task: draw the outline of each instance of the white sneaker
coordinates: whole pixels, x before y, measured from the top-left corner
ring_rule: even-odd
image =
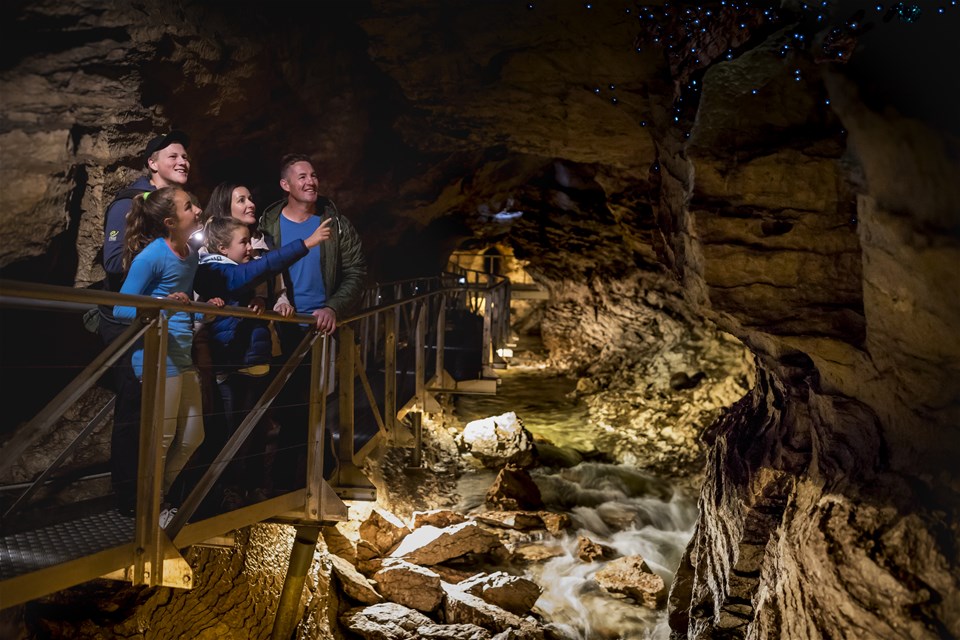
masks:
[[[160,511],[159,520],[159,524],[160,528],[165,528],[174,517],[177,512],[177,508],[165,508]]]

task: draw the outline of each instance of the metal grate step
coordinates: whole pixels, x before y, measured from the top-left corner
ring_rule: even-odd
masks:
[[[0,537],[0,581],[6,580],[42,569],[85,557],[132,541],[134,537],[134,518],[122,516],[115,508],[107,511],[88,515],[72,520]]]

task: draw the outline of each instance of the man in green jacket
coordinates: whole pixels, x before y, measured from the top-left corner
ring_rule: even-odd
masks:
[[[288,298],[297,313],[310,313],[317,318],[317,329],[325,333],[331,333],[335,330],[337,321],[356,309],[362,297],[366,266],[359,236],[350,222],[339,213],[333,202],[318,194],[319,180],[308,156],[291,153],[282,159],[280,185],[288,197],[267,208],[260,223],[260,229],[271,235],[277,247],[309,234],[321,224],[331,224],[332,237],[311,251],[309,255],[296,263],[285,274]]]
[[[332,236],[288,268],[284,274],[287,298],[297,314],[312,314],[316,319],[316,330],[328,334],[334,333],[338,322],[358,308],[362,298],[366,266],[359,235],[349,221],[340,215],[332,201],[319,195],[319,181],[309,157],[292,153],[281,160],[280,185],[288,197],[267,208],[260,222],[260,229],[271,235],[277,247],[310,236],[320,225],[328,225]],[[282,492],[302,486],[304,474],[309,374],[309,367],[301,366],[285,387],[275,405],[274,418],[279,422],[278,448],[273,467],[274,489]],[[279,333],[286,357],[304,336],[304,330],[298,324],[281,323]],[[325,471],[334,463],[332,442],[327,431],[325,451]]]

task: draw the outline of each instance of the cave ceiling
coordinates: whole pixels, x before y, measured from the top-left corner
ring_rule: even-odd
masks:
[[[105,198],[137,171],[145,138],[170,126],[192,134],[192,189],[204,200],[217,182],[234,178],[252,185],[262,207],[281,195],[275,176],[278,157],[296,149],[314,156],[324,188],[365,234],[375,273],[383,278],[437,270],[452,247],[507,239],[541,276],[581,275],[605,262],[617,272],[630,264],[671,263],[670,247],[660,246],[653,213],[662,197],[661,172],[683,174],[670,157],[701,157],[707,175],[723,180],[730,165],[786,148],[808,157],[836,159],[844,152],[844,130],[824,101],[826,91],[812,55],[787,63],[771,49],[784,46],[770,35],[799,33],[802,20],[786,8],[772,21],[756,10],[717,11],[700,33],[687,34],[683,53],[653,44],[690,26],[667,3],[493,2],[391,0],[308,4],[287,2],[12,2],[4,4],[3,107],[0,138],[8,158],[1,170],[6,184],[4,231],[28,218],[31,242],[3,249],[1,266],[49,253],[51,239],[72,225],[95,241],[96,233],[76,220],[97,216]],[[87,255],[78,257],[77,283],[96,281],[98,272]],[[504,210],[524,212],[511,226],[491,215]],[[763,100],[743,100],[762,80]],[[791,67],[805,79],[794,88]]]
[[[949,53],[960,8],[917,20],[892,8],[865,16],[860,8],[828,2],[826,26],[817,7],[670,3],[377,0],[366,2],[97,2],[5,2],[2,65],[0,233],[19,240],[0,247],[2,275],[85,287],[100,280],[101,213],[112,195],[139,173],[146,139],[171,127],[190,132],[193,163],[190,188],[204,201],[218,181],[237,180],[250,186],[261,209],[281,195],[275,171],[284,152],[303,151],[314,157],[322,188],[361,231],[373,278],[384,281],[439,271],[451,250],[507,243],[545,285],[651,273],[657,289],[681,288],[686,299],[744,339],[754,333],[795,338],[830,361],[841,361],[869,342],[864,295],[884,307],[891,285],[866,286],[863,268],[884,264],[863,252],[864,239],[885,257],[896,254],[904,237],[916,248],[952,246],[958,225],[956,89],[931,62]],[[874,207],[904,220],[901,235],[863,234],[860,215]],[[939,319],[953,303],[925,286],[911,288]],[[948,326],[938,323],[934,334],[949,337]]]
[[[586,12],[570,3],[540,3],[532,10],[523,2],[425,2],[323,3],[313,10],[297,3],[51,3],[8,3],[4,23],[14,26],[4,57],[5,99],[3,146],[41,145],[43,153],[4,168],[9,180],[27,183],[17,205],[75,198],[70,178],[88,191],[113,188],[127,178],[122,169],[136,170],[144,139],[155,131],[175,126],[191,133],[192,187],[203,200],[217,182],[233,178],[252,183],[262,206],[280,194],[275,177],[278,158],[287,151],[304,150],[315,157],[324,188],[368,236],[375,268],[396,269],[378,261],[426,241],[431,261],[403,261],[409,269],[436,271],[451,248],[469,239],[510,237],[520,255],[543,258],[552,248],[572,250],[604,242],[597,233],[628,240],[609,254],[614,261],[652,260],[650,200],[656,197],[649,170],[657,154],[650,126],[652,102],[670,99],[669,73],[657,51],[636,53],[637,28],[609,6]],[[507,209],[525,212],[514,235],[491,215]],[[4,265],[40,251],[40,244],[6,251]],[[37,176],[60,173],[63,185],[41,184]],[[69,173],[84,165],[101,167],[78,179]],[[573,270],[591,268],[601,252]]]

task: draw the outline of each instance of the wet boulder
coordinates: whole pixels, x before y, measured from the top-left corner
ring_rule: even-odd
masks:
[[[387,560],[384,565],[372,578],[376,581],[383,597],[391,601],[416,610],[428,613],[435,610],[443,600],[443,592],[440,587],[441,579],[439,575],[429,569],[401,560]]]
[[[508,574],[502,571],[498,571],[491,574],[481,574],[459,583],[458,587],[466,592],[479,597],[485,601],[517,615],[524,615],[530,611],[542,593],[542,589],[534,582],[525,578]]]
[[[599,560],[613,559],[617,554],[615,549],[592,540],[583,536],[578,536],[577,543],[577,555],[583,562],[593,562]]]
[[[458,444],[461,450],[474,458],[487,468],[499,468],[509,464],[522,468],[532,466],[535,460],[535,452],[532,435],[523,427],[522,422],[513,411],[502,414],[469,422],[460,436]]]
[[[461,589],[459,585],[440,584],[445,592],[444,609],[445,618],[448,622],[459,624],[475,624],[496,633],[511,631],[515,639],[522,640],[540,640],[544,638],[543,631],[534,623],[486,601]]]
[[[481,528],[476,522],[470,521],[442,528],[428,526],[420,527],[404,538],[400,544],[390,555],[394,558],[400,558],[416,564],[425,565],[433,565],[470,554],[482,554],[501,549],[502,544],[497,536]]]
[[[569,515],[564,513],[557,513],[545,511],[540,511],[538,514],[548,532],[555,536],[559,536],[566,530],[572,526],[572,521]]]
[[[510,511],[525,510],[537,510],[542,509],[544,505],[540,490],[527,471],[509,464],[501,470],[485,496],[486,503],[493,508]]]
[[[644,606],[651,608],[658,608],[665,604],[667,592],[663,579],[658,575],[652,572],[647,564],[640,555],[622,557],[612,561],[594,575],[596,582],[604,589],[612,593],[620,593],[628,596]]]

